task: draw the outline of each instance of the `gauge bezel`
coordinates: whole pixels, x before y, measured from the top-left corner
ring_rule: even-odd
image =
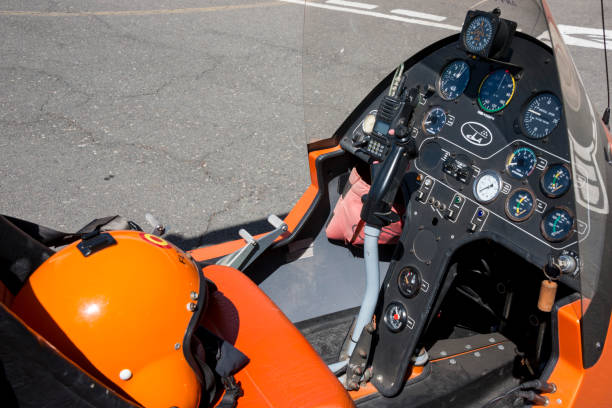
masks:
[[[530,147],[521,145],[513,148],[506,158],[505,165],[505,170],[509,176],[517,180],[522,180],[526,179],[533,174],[537,166],[538,157],[535,151]],[[532,152],[535,158],[535,162],[532,168],[528,174],[522,177],[519,177],[513,174],[509,168],[511,157],[513,157],[517,151],[522,149],[526,149]]]
[[[401,294],[405,297],[409,299],[413,298],[419,294],[422,281],[420,271],[416,267],[408,265],[402,268],[398,274],[397,281],[398,289]],[[405,292],[401,285],[402,276],[409,270],[415,273],[418,279],[418,284],[416,290],[412,294]]]
[[[553,164],[548,164],[540,176],[540,188],[543,194],[549,198],[559,198],[566,194],[570,191],[573,181],[572,173],[570,167],[565,163],[551,163]],[[545,176],[552,166],[560,166],[558,165],[565,167],[569,174],[570,178],[570,183],[566,191],[560,194],[551,194],[547,192],[544,186],[545,182],[544,181]]]
[[[475,179],[473,183],[472,191],[473,195],[477,202],[483,204],[487,204],[491,203],[496,200],[499,196],[503,187],[503,181],[500,174],[496,171],[491,169],[481,171]],[[479,196],[476,188],[480,179],[486,174],[490,174],[494,176],[498,181],[499,188],[498,188],[497,192],[493,198],[489,200],[484,201],[479,199]]]
[[[405,306],[403,303],[396,301],[391,301],[384,310],[383,319],[387,328],[387,329],[394,333],[399,332],[405,328],[407,324],[407,311]],[[392,327],[391,323],[389,323],[388,318],[388,313],[392,306],[399,305],[401,308],[402,312],[400,316],[399,322],[401,323],[400,327],[396,328]]]
[[[497,35],[499,28],[499,18],[496,16],[489,13],[480,12],[476,11],[470,16],[467,17],[470,19],[466,22],[464,22],[464,28],[461,33],[461,42],[464,50],[470,54],[482,56],[486,57],[488,55]],[[488,19],[491,24],[492,28],[492,33],[489,41],[485,47],[482,50],[476,51],[471,50],[467,45],[466,37],[467,35],[467,31],[471,23],[478,17],[484,17]]]
[[[438,78],[436,82],[438,94],[442,99],[448,101],[452,101],[458,99],[462,95],[463,95],[465,91],[469,85],[471,78],[472,68],[468,62],[462,59],[454,59],[447,63],[438,74]],[[453,98],[447,98],[443,95],[442,88],[442,77],[444,73],[450,66],[457,62],[462,62],[466,64],[468,68],[468,81],[465,87],[462,91],[457,97]]]
[[[523,105],[520,112],[519,119],[519,126],[524,136],[532,140],[541,140],[546,138],[552,135],[552,134],[559,126],[563,117],[563,105],[560,98],[552,91],[541,91],[531,96]],[[524,125],[524,119],[527,109],[532,101],[543,94],[550,94],[554,96],[557,100],[561,109],[561,116],[558,123],[547,135],[540,137],[535,137],[531,136],[527,130]]]
[[[437,106],[431,106],[426,112],[421,121],[421,127],[422,129],[427,135],[432,136],[438,135],[442,130],[445,124],[446,124],[447,116],[447,111],[443,108],[440,106],[435,105]],[[444,113],[444,122],[436,133],[430,133],[430,132],[426,130],[425,123],[426,119],[429,117],[430,113],[438,109],[442,110]]]
[[[555,206],[544,213],[540,222],[540,230],[543,237],[548,241],[552,243],[557,243],[565,241],[569,239],[573,235],[575,231],[576,221],[575,217],[572,211],[568,207],[564,206]],[[570,228],[570,232],[564,237],[560,239],[553,238],[548,235],[545,231],[544,222],[547,216],[552,212],[559,209],[566,211],[572,218],[572,225]]]
[[[532,216],[535,211],[536,205],[535,201],[536,199],[534,192],[530,189],[525,187],[520,187],[511,191],[506,199],[504,208],[506,214],[509,219],[515,222],[523,222],[527,220]],[[531,195],[533,203],[531,209],[526,216],[522,218],[516,217],[510,212],[508,207],[510,200],[515,193],[520,191],[524,191]]]
[[[509,105],[513,98],[516,92],[517,87],[516,80],[513,74],[507,69],[502,68],[498,68],[490,72],[484,77],[479,86],[477,94],[477,99],[478,105],[480,109],[487,113],[496,113],[501,111]],[[513,86],[511,95],[510,96],[501,108],[495,110],[491,110],[484,107],[481,101],[480,96],[482,87],[488,78],[497,71],[503,71],[511,76]]]

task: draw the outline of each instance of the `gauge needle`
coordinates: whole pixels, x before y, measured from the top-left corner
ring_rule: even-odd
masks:
[[[532,113],[538,116],[541,116],[541,113],[538,112],[531,109],[529,109],[528,112]]]
[[[480,190],[479,191],[481,192],[485,190],[495,186],[495,184],[490,184],[489,186],[485,187]]]

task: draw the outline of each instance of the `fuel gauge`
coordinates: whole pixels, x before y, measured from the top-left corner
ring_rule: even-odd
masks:
[[[535,208],[534,203],[534,197],[530,190],[524,188],[520,188],[515,190],[511,193],[506,201],[505,211],[508,217],[515,222],[519,222],[527,220],[533,213]]]
[[[555,164],[549,166],[541,177],[540,182],[544,194],[551,198],[557,198],[565,194],[569,189],[571,185],[571,177],[569,169],[565,164]]]

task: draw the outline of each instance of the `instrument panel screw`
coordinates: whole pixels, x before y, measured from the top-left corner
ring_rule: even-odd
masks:
[[[174,348],[176,349],[174,350],[179,350],[181,346],[180,343],[175,343]]]
[[[481,353],[479,352],[475,352],[474,355],[475,357],[479,358],[481,355]]]
[[[194,291],[191,291],[190,296],[191,299],[193,300],[197,300],[198,298],[198,293]]]
[[[191,302],[187,304],[187,307],[186,305],[188,311],[193,312],[196,310],[197,305],[194,303]]]
[[[456,360],[454,359],[450,359],[449,362],[449,364],[454,365],[456,364]]]
[[[124,369],[120,371],[119,375],[120,379],[126,381],[132,378],[132,374],[131,370],[127,369]]]

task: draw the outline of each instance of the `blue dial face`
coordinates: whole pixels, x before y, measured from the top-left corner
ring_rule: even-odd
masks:
[[[481,84],[478,94],[478,102],[481,109],[487,112],[496,112],[501,110],[506,107],[514,95],[516,83],[511,73],[507,70],[499,69],[487,75]]]
[[[535,96],[528,104],[525,109],[521,123],[524,131],[527,136],[533,139],[540,139],[549,135],[557,126],[561,119],[562,109],[559,99],[552,93],[546,92]]]
[[[469,24],[464,33],[464,45],[467,50],[474,53],[479,53],[486,49],[493,40],[493,24],[491,20],[488,16],[481,15],[474,18]]]
[[[541,186],[543,191],[548,197],[557,198],[561,196],[567,192],[571,185],[571,177],[569,169],[564,164],[555,164],[548,167],[541,179]]]
[[[428,111],[423,120],[422,125],[423,130],[427,133],[433,135],[437,134],[442,128],[446,122],[446,113],[441,107],[435,107]]]
[[[523,221],[529,218],[532,214],[534,210],[534,196],[528,189],[520,188],[511,193],[506,202],[506,213],[509,218],[517,222]]]
[[[470,69],[468,64],[464,61],[460,60],[456,60],[447,65],[442,72],[440,77],[439,88],[440,95],[447,100],[453,100],[459,97],[465,90],[468,84],[470,77]]]
[[[529,148],[525,147],[521,147],[512,152],[508,158],[506,168],[509,174],[514,178],[521,179],[528,177],[535,169],[537,162],[537,158],[534,152]]]
[[[559,242],[568,238],[572,233],[574,222],[573,216],[566,210],[562,208],[554,208],[546,213],[541,223],[541,231],[543,235],[548,241],[555,242]]]

